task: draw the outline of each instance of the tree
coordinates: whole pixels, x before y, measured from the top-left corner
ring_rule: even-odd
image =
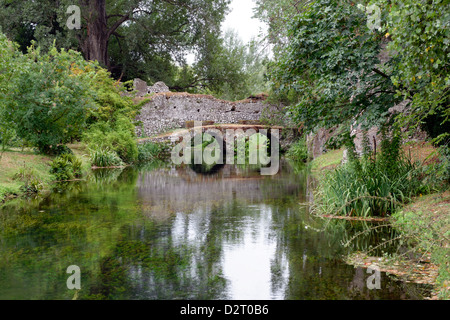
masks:
[[[247,76],[245,72],[245,60],[246,48],[235,32],[227,31],[223,39],[218,37],[215,41],[203,40],[208,43],[205,44],[205,48],[199,52],[198,61],[193,67],[197,75],[197,81],[201,82],[202,86],[206,87],[217,93],[220,97],[232,100],[247,94],[248,92],[245,84]],[[208,36],[213,37],[213,33]]]
[[[176,60],[182,61],[186,50],[198,49],[198,43],[207,31],[219,36],[219,28],[230,0],[156,0],[127,0],[123,1],[91,0],[60,0],[56,2],[52,0],[32,1],[18,0],[20,1],[0,0],[0,20],[4,31],[11,39],[27,41],[34,38],[41,47],[50,48],[55,38],[58,48],[81,50],[86,60],[96,60],[111,71],[118,77],[129,74],[128,78],[135,76],[141,66],[145,66],[145,79],[159,76],[151,73],[151,66],[146,64],[161,62],[166,65],[171,61]],[[69,5],[78,5],[81,10],[82,22],[80,30],[70,30],[65,26],[69,15],[66,11]],[[27,30],[26,37],[21,37],[23,30]]]
[[[20,61],[21,69],[17,70],[11,80],[11,86],[5,102],[6,119],[16,130],[18,136],[28,141],[42,152],[49,154],[54,152],[58,144],[64,143],[73,137],[79,135],[85,123],[87,110],[96,107],[94,100],[95,93],[91,88],[96,66],[85,61],[80,54],[72,51],[58,50],[54,47],[46,54],[41,54],[39,48],[32,47],[27,55]]]
[[[174,90],[184,90],[194,92],[212,93],[220,98],[228,100],[236,100],[243,99],[254,93],[259,93],[266,90],[265,68],[268,58],[259,49],[256,41],[251,41],[245,45],[234,30],[227,30],[223,37],[218,38],[210,34],[211,39],[204,38],[204,48],[197,53],[197,62],[192,66],[186,66],[179,68],[174,83],[170,88]]]
[[[9,93],[12,88],[12,80],[17,70],[20,66],[17,62],[20,55],[15,44],[7,39],[5,35],[0,32],[0,139],[1,147],[0,160],[11,137],[14,136],[14,130],[11,124],[7,120],[8,111],[6,108],[6,103]]]
[[[380,60],[387,40],[381,30],[370,30],[367,25],[367,17],[365,12],[359,9],[350,1],[317,0],[308,5],[293,21],[289,33],[290,43],[273,72],[273,86],[279,92],[295,90],[300,100],[291,110],[296,121],[303,122],[310,130],[318,126],[331,127],[355,120],[368,126],[382,123],[389,109],[401,100],[396,95],[396,88],[391,80],[391,75],[397,71],[392,59]]]
[[[392,75],[392,80],[402,97],[410,101],[409,112],[401,114],[399,120],[405,126],[416,128],[421,125],[439,143],[450,143],[450,79],[449,74],[450,40],[450,2],[441,0],[425,1],[415,1],[411,0],[393,1],[384,0],[377,2],[387,14],[385,23],[386,33],[391,40],[388,46],[391,57],[397,61],[399,72]]]
[[[268,25],[268,32],[266,40],[273,46],[273,52],[276,57],[283,52],[289,43],[289,38],[288,33],[290,22],[295,16],[303,11],[306,5],[310,1],[306,0],[301,1],[297,0],[255,0],[255,17]]]

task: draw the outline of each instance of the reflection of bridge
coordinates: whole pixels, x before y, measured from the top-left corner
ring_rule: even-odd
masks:
[[[303,184],[299,182],[299,178],[288,171],[293,169],[282,164],[283,169],[275,176],[261,176],[259,172],[233,165],[226,165],[214,174],[206,175],[196,173],[188,167],[156,170],[141,174],[137,184],[137,192],[145,215],[158,219],[166,219],[178,212],[191,212],[195,210],[210,208],[215,205],[237,201],[248,203],[259,203],[288,196],[298,196],[300,202],[304,202],[304,195]]]

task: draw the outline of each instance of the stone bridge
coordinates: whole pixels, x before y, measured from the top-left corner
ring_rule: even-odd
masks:
[[[146,141],[161,142],[165,142],[172,146],[183,141],[183,140],[188,134],[194,142],[196,134],[197,135],[201,132],[202,134],[207,133],[213,136],[218,140],[223,139],[223,148],[226,150],[227,139],[231,138],[234,140],[229,143],[235,144],[235,139],[244,135],[247,137],[255,133],[259,133],[267,136],[270,143],[272,145],[275,138],[281,151],[285,150],[286,146],[292,138],[299,136],[301,134],[297,128],[278,126],[270,126],[258,124],[203,124],[202,122],[198,122],[195,126],[179,129],[177,129],[151,137],[138,139],[139,143],[145,143]]]
[[[263,120],[268,123],[281,122],[286,122],[284,105],[274,105],[266,103],[266,95],[262,94],[249,97],[244,100],[233,102],[217,99],[210,95],[206,95],[172,92],[161,81],[150,87],[143,81],[136,78],[134,86],[138,97],[147,97],[150,101],[143,106],[136,120],[141,123],[137,128],[137,135],[141,138],[149,138],[163,140],[173,139],[185,133],[182,129],[187,130],[192,129],[194,121],[202,121],[204,131],[213,128],[223,131],[227,129],[238,129],[245,130],[253,129],[258,132],[262,129],[270,128],[261,124]],[[286,129],[282,127],[276,127],[280,130]]]

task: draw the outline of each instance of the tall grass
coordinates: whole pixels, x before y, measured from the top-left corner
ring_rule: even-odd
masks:
[[[120,166],[124,165],[123,161],[122,160],[117,154],[115,151],[112,151],[107,148],[100,148],[98,149],[91,149],[90,152],[90,157],[91,165],[98,167],[109,167]]]
[[[57,157],[52,161],[51,166],[50,173],[54,175],[57,181],[63,181],[70,180],[74,178],[79,178],[82,173],[82,161],[72,154],[67,153],[61,155]]]
[[[381,153],[372,154],[366,151],[361,158],[356,156],[353,143],[348,145],[349,162],[324,175],[320,181],[317,196],[317,204],[316,208],[320,213],[353,216],[387,216],[394,212],[398,206],[409,202],[411,198],[417,195],[430,192],[432,185],[428,182],[424,169],[401,152],[401,143],[399,135],[394,135],[390,140],[384,133],[381,148]]]
[[[170,154],[168,145],[164,143],[160,143],[149,141],[142,144],[138,144],[138,163],[140,164],[157,161],[161,161],[168,157],[169,153]]]
[[[308,150],[305,138],[301,138],[301,139],[292,144],[286,154],[286,157],[290,159],[295,162],[304,162],[308,161],[309,156],[308,155]]]
[[[18,180],[25,183],[20,188],[21,191],[27,194],[34,193],[38,193],[43,187],[43,185],[38,176],[38,174],[34,168],[28,167],[24,165],[24,167],[19,168],[18,172],[14,173],[13,180]]]

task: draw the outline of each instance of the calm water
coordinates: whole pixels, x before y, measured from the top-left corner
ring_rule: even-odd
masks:
[[[197,174],[189,168],[132,168],[98,171],[85,182],[73,183],[55,190],[43,199],[10,202],[0,210],[0,299],[72,299],[74,291],[66,289],[67,267],[74,264],[81,268],[81,289],[78,294],[78,299],[390,299],[419,299],[419,287],[391,280],[386,274],[381,275],[382,290],[368,290],[366,283],[369,276],[364,269],[357,269],[342,262],[342,255],[352,250],[367,249],[390,235],[391,230],[381,229],[358,238],[349,248],[343,248],[342,241],[363,229],[365,225],[341,221],[332,223],[323,231],[326,222],[310,216],[306,204],[311,193],[312,180],[306,173],[296,173],[288,164],[284,164],[278,176],[263,177],[258,172],[233,166],[225,166],[215,173],[208,175]]]

